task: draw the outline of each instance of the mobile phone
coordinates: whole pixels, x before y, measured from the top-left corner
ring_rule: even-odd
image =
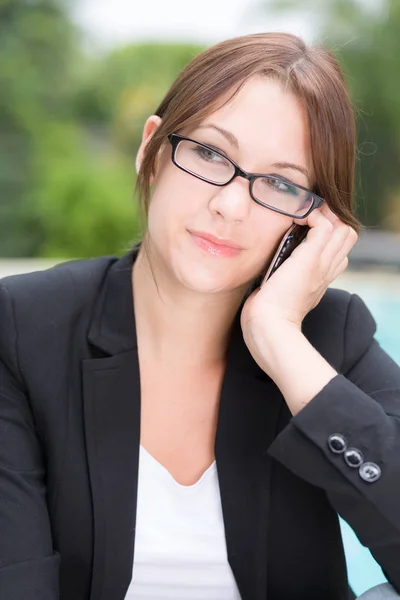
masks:
[[[310,228],[309,226],[293,224],[283,237],[267,270],[263,279],[263,283],[269,279],[272,275],[292,253],[295,248],[304,240]]]

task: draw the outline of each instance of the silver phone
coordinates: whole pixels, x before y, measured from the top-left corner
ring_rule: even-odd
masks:
[[[286,233],[282,239],[267,270],[263,279],[263,283],[269,279],[272,275],[292,253],[295,248],[304,240],[310,228],[309,226],[293,224]]]

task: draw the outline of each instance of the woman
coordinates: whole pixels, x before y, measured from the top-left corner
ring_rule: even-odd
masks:
[[[181,73],[154,115],[147,120],[137,158],[139,192],[148,217],[145,239],[122,258],[106,257],[63,264],[44,272],[6,278],[0,283],[1,433],[0,458],[1,504],[0,597],[15,600],[119,600],[132,598],[277,599],[344,599],[350,597],[337,513],[341,513],[372,552],[395,589],[400,592],[400,370],[374,340],[375,322],[359,297],[326,287],[347,267],[347,255],[356,241],[358,226],[352,206],[355,141],[353,114],[336,60],[323,49],[305,47],[297,37],[283,34],[258,34],[226,41],[202,53]],[[281,239],[293,223],[311,227],[305,240],[260,288],[261,277]]]

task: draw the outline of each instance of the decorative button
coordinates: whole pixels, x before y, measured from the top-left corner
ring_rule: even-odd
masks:
[[[365,462],[360,466],[359,470],[359,474],[362,479],[367,482],[370,483],[377,481],[381,476],[381,471],[380,467],[376,464],[372,462]]]
[[[344,453],[344,459],[345,461],[348,465],[349,466],[353,468],[357,468],[361,465],[362,465],[364,461],[362,453],[358,449],[354,448],[348,448]]]
[[[331,451],[335,453],[340,454],[344,452],[347,446],[347,443],[345,438],[340,434],[333,434],[329,436],[328,441],[328,445]]]

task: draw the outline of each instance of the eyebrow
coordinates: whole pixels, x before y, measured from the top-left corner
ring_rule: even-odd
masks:
[[[239,149],[239,143],[237,139],[233,134],[226,130],[213,124],[207,124],[203,125],[199,125],[198,129],[203,128],[210,128],[215,130],[225,137],[231,145],[232,145],[236,148]]]
[[[239,143],[236,137],[230,132],[216,125],[212,124],[207,124],[203,125],[199,125],[198,129],[205,128],[210,128],[215,130],[225,137],[231,145],[232,145],[237,149],[239,149]],[[294,163],[286,162],[278,162],[271,165],[272,167],[284,169],[289,169],[296,170],[300,172],[310,181],[310,175],[308,171],[305,167],[298,165]]]
[[[296,164],[287,162],[277,162],[279,163],[275,163],[272,165],[273,167],[285,169],[285,168],[289,169],[293,169],[299,171],[306,176],[307,179],[310,180],[310,176],[308,171],[306,168]]]

